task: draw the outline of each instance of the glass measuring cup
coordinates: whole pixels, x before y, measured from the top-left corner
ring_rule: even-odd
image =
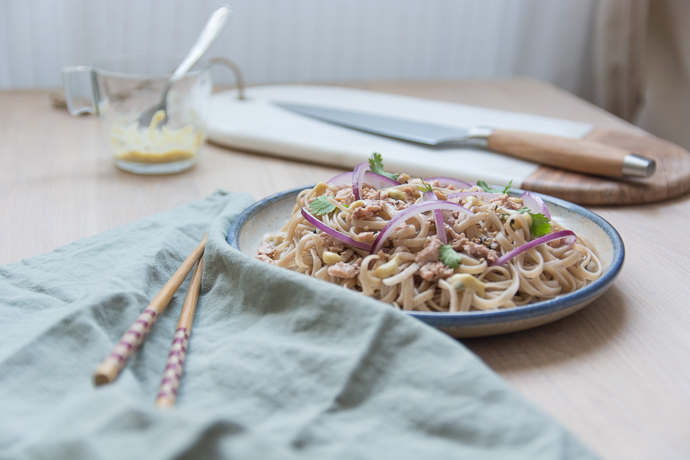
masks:
[[[210,62],[200,61],[182,77],[171,82],[167,97],[167,123],[163,112],[156,113],[148,126],[140,126],[137,119],[144,111],[158,103],[173,72],[184,57],[173,55],[124,55],[103,59],[90,66],[65,67],[62,71],[67,106],[72,115],[91,113],[98,115],[101,121],[101,128],[107,149],[119,169],[140,174],[169,174],[183,171],[190,168],[196,163],[206,136],[206,118],[213,85]]]

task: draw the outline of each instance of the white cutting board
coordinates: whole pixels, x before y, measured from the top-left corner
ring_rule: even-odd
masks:
[[[211,99],[208,124],[208,137],[210,141],[234,149],[245,150],[349,169],[369,158],[372,152],[380,152],[387,171],[404,172],[414,177],[448,176],[473,182],[481,179],[491,184],[502,185],[512,180],[515,187],[520,188],[524,180],[538,169],[536,164],[473,147],[430,147],[373,135],[330,124],[290,112],[276,106],[272,102],[281,102],[337,108],[459,127],[484,126],[549,134],[573,138],[582,138],[592,131],[593,125],[545,117],[340,87],[320,86],[273,85],[246,88],[246,100],[239,100],[235,90],[214,94]]]

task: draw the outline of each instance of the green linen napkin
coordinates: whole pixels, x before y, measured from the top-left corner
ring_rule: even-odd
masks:
[[[218,192],[203,200],[84,239],[47,254],[0,267],[0,427],[0,458],[63,459],[214,459],[382,459],[457,458],[480,459],[568,459],[595,458],[573,436],[526,401],[455,340],[383,304],[335,286],[260,262],[231,249],[224,240],[230,223],[252,200],[248,195]],[[176,408],[169,410],[155,410],[154,403],[187,285],[187,280],[115,383],[96,388],[91,383],[92,372],[199,241],[209,229],[203,284]]]

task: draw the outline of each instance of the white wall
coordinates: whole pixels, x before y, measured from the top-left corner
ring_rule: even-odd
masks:
[[[233,21],[209,54],[229,57],[240,65],[248,83],[331,81],[379,79],[431,79],[529,76],[549,81],[584,97],[590,97],[589,89],[592,18],[597,4],[594,0],[229,0],[235,12]],[[61,65],[89,64],[101,57],[127,53],[185,53],[212,11],[223,0],[0,0],[0,89],[60,86]],[[215,77],[222,82],[233,81],[226,70]]]

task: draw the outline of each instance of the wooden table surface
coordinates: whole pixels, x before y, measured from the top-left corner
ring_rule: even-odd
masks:
[[[609,459],[690,459],[690,282],[690,245],[683,239],[690,225],[690,201],[687,196],[670,202],[640,206],[592,208],[619,230],[626,246],[626,260],[621,274],[607,293],[579,313],[555,323],[519,333],[462,342],[529,400],[561,422],[601,457]],[[198,165],[192,171],[170,176],[138,176],[117,170],[101,145],[98,120],[89,116],[74,118],[50,104],[48,91],[0,91],[0,263],[5,264],[45,252],[136,219],[204,197],[218,188],[251,192],[256,199],[292,187],[313,183],[340,170],[219,148],[208,144]],[[553,86],[530,80],[500,80],[492,81],[382,82],[348,85],[359,88],[563,118],[621,130],[637,130],[633,126]]]

